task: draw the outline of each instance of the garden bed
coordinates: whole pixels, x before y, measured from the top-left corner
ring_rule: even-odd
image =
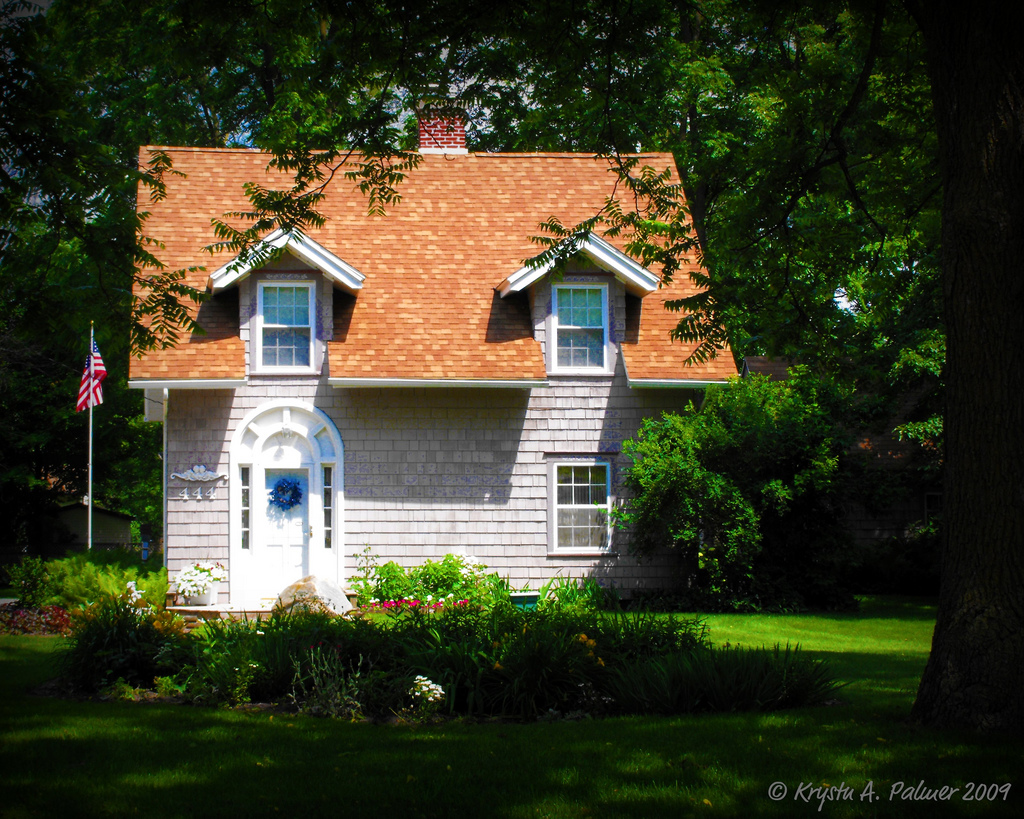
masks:
[[[0,634],[26,634],[31,635],[66,634],[70,626],[69,613],[61,606],[30,607],[22,606],[18,601],[0,604]]]
[[[289,703],[306,714],[349,719],[390,720],[394,718],[431,721],[439,716],[533,720],[571,715],[669,714],[711,710],[771,710],[830,701],[837,686],[822,662],[806,659],[794,648],[754,649],[711,648],[701,620],[636,612],[611,614],[521,610],[506,602],[487,608],[466,601],[377,609],[363,618],[340,617],[323,611],[274,612],[262,619],[210,619],[191,634],[174,611],[154,609],[125,595],[76,612],[62,661],[62,680],[74,691],[137,698],[148,688],[200,704]]]

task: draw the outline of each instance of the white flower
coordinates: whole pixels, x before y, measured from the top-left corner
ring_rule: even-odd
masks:
[[[421,675],[417,675],[412,686],[409,691],[409,695],[421,703],[428,704],[438,703],[443,701],[445,695],[441,686],[433,682],[428,678]]]
[[[137,588],[135,581],[128,581],[126,585],[129,599],[133,604],[137,602],[142,598],[142,594]]]

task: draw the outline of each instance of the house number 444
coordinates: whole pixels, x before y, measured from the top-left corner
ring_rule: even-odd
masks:
[[[183,500],[196,499],[194,500],[213,499],[217,498],[216,489],[212,487],[204,491],[202,488],[196,488],[192,490],[185,488],[179,492],[178,497]]]

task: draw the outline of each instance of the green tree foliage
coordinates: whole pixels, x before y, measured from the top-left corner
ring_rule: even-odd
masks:
[[[627,528],[631,551],[645,557],[667,547],[679,553],[693,603],[720,608],[834,606],[848,601],[839,586],[837,568],[843,542],[838,505],[844,478],[841,466],[848,439],[840,418],[849,396],[841,389],[797,368],[791,381],[775,381],[755,375],[709,391],[700,409],[691,405],[686,413],[647,420],[623,449],[632,461],[624,479],[631,494],[618,515]]]
[[[143,396],[126,388],[129,350],[171,343],[189,326],[181,301],[197,295],[180,284],[181,273],[154,268],[143,275],[136,266],[153,259],[135,208],[137,188],[159,195],[163,165],[137,167],[139,142],[177,141],[198,118],[153,117],[154,108],[174,109],[165,98],[174,83],[156,82],[143,64],[131,64],[142,43],[153,41],[133,26],[150,21],[127,12],[129,4],[106,4],[107,16],[85,4],[55,4],[46,12],[18,0],[0,2],[0,86],[4,113],[0,120],[0,410],[6,422],[0,436],[0,497],[12,535],[5,546],[21,548],[52,537],[38,526],[56,501],[82,497],[86,489],[87,419],[73,409],[88,344],[90,320],[97,322],[96,337],[109,372],[95,426],[95,496],[100,503],[158,527],[162,518],[152,496],[160,491],[159,432],[137,423]],[[132,282],[142,285],[142,298],[132,299]]]
[[[685,253],[699,253],[710,272],[679,333],[706,341],[705,356],[728,338],[736,352],[794,353],[826,362],[835,371],[897,383],[924,373],[935,382],[943,350],[934,265],[937,201],[933,136],[919,115],[928,95],[921,46],[905,14],[851,8],[845,3],[743,6],[711,0],[683,6],[658,0],[548,4],[522,0],[499,7],[470,0],[436,0],[428,4],[370,3],[354,14],[347,4],[293,0],[213,4],[190,1],[58,0],[42,15],[17,0],[4,0],[4,118],[0,131],[5,180],[0,197],[6,336],[12,371],[23,377],[22,359],[39,354],[65,376],[38,405],[52,408],[72,382],[88,320],[102,315],[114,319],[99,335],[109,365],[123,362],[124,322],[130,326],[133,350],[173,342],[191,326],[179,302],[198,296],[180,285],[180,272],[160,268],[160,237],[146,237],[144,215],[136,217],[136,196],[159,196],[163,177],[174,172],[159,153],[138,163],[139,144],[262,146],[295,178],[291,191],[252,189],[248,214],[216,215],[220,241],[243,254],[269,228],[318,225],[317,203],[329,185],[346,178],[363,186],[370,207],[382,212],[401,195],[401,180],[414,169],[414,105],[458,96],[468,110],[470,146],[490,150],[673,151],[681,173],[681,186],[623,160],[619,194],[586,226],[547,225],[549,252],[571,252],[573,239],[589,230],[625,233],[638,256],[672,274]],[[36,482],[55,468],[79,482],[81,458],[62,454],[27,468]],[[670,218],[671,208],[684,202],[696,228]],[[47,315],[42,324],[14,307],[34,303]],[[858,349],[872,352],[852,373],[848,355]],[[6,459],[25,481],[23,454]],[[929,407],[911,422],[935,416]],[[133,280],[143,297],[131,300]]]
[[[344,14],[329,1],[314,6],[294,0],[203,11],[188,6],[165,6],[170,21],[188,7],[197,28],[225,26],[247,35],[246,46],[225,44],[221,67],[241,86],[265,89],[263,118],[253,117],[246,138],[274,153],[274,163],[294,173],[294,188],[283,193],[251,188],[250,212],[221,219],[220,240],[234,251],[247,252],[259,236],[273,228],[318,225],[317,202],[334,179],[357,180],[368,196],[368,206],[382,212],[401,195],[401,179],[416,170],[412,146],[413,109],[418,102],[457,99],[468,112],[468,137],[471,150],[590,150],[619,160],[620,186],[601,213],[579,226],[560,224],[555,218],[537,229],[547,256],[568,256],[587,231],[624,235],[647,265],[674,276],[684,256],[698,256],[708,273],[696,276],[703,291],[683,302],[668,305],[681,313],[678,337],[701,341],[698,359],[715,354],[728,343],[735,354],[797,355],[889,399],[891,410],[910,393],[918,402],[906,420],[936,426],[945,346],[937,256],[941,187],[938,182],[937,139],[928,114],[930,103],[924,46],[914,20],[897,4],[633,1],[622,5],[595,0],[561,5],[520,0],[497,10],[471,0],[436,2],[415,10],[397,2],[363,6],[359,15]],[[677,183],[620,156],[638,149],[673,152],[681,177]]]

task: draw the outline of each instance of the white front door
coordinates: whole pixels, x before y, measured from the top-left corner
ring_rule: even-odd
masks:
[[[340,584],[344,584],[343,473],[343,444],[333,421],[321,409],[299,402],[281,399],[265,403],[249,413],[235,432],[231,446],[232,469],[231,502],[230,600],[235,605],[269,607],[286,587],[309,574]]]
[[[309,574],[310,502],[308,469],[271,469],[265,470],[264,519],[266,524],[257,531],[254,558],[259,571],[260,597],[276,595],[287,585]]]

